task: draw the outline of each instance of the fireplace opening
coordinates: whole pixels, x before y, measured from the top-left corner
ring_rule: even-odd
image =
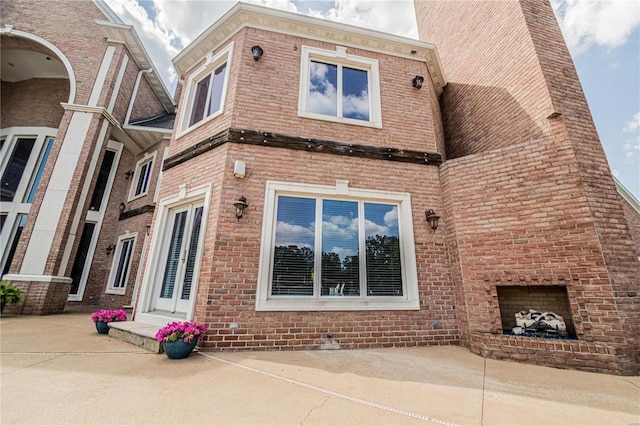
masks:
[[[497,290],[503,333],[535,337],[576,339],[575,327],[572,319],[567,291],[565,286],[498,286]]]

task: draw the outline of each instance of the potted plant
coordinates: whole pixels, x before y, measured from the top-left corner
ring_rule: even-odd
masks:
[[[22,301],[23,295],[23,291],[19,288],[15,286],[8,281],[0,281],[0,312],[3,311],[6,304],[14,304],[18,303]]]
[[[107,323],[111,322],[127,321],[127,315],[125,311],[121,309],[115,310],[108,310],[102,309],[102,310],[92,313],[91,316],[92,321],[96,324],[96,328],[99,334],[108,334],[109,328]]]
[[[206,329],[206,325],[201,323],[194,323],[186,321],[187,322],[172,322],[168,324],[156,333],[156,340],[162,342],[166,355],[171,359],[179,359],[188,357],[195,347],[199,338],[204,335]]]

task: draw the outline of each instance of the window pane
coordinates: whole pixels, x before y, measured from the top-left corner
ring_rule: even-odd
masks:
[[[8,163],[1,178],[0,197],[1,201],[12,202],[17,189],[34,146],[36,139],[34,138],[18,138]]]
[[[316,203],[315,199],[281,196],[277,197],[277,209],[274,256],[271,295],[284,295],[309,296],[313,295],[314,252],[315,232],[315,209]]]
[[[368,82],[368,72],[363,70],[353,69],[354,68],[342,67],[343,76],[342,85],[342,117],[369,121],[369,105]]]
[[[332,64],[327,64],[310,60],[310,73],[309,90],[307,110],[309,112],[333,116],[337,116],[337,66]]]
[[[18,215],[18,226],[15,233],[13,240],[8,252],[6,261],[3,269],[2,276],[8,273],[13,259],[23,230],[26,223],[27,215]],[[2,217],[6,218],[6,215]]]
[[[133,243],[133,239],[123,240],[121,247],[120,254],[118,261],[117,270],[113,285],[114,288],[124,288],[126,284],[127,274],[129,269],[132,252]]]
[[[209,83],[211,75],[209,73],[204,79],[197,83],[197,85],[192,107],[191,118],[190,116],[189,126],[190,126],[202,120],[204,116],[205,107],[208,93]]]
[[[89,208],[94,211],[100,211],[101,206],[108,181],[115,157],[116,152],[107,149],[102,162]]]
[[[89,251],[89,248],[95,227],[95,223],[86,222],[84,226],[75,258],[71,273],[72,282],[69,294],[74,295],[78,294],[80,284],[84,270],[87,265],[87,259]]]
[[[136,187],[135,196],[146,192],[147,190],[153,162],[151,161],[146,163],[141,166]]]
[[[367,292],[367,296],[403,296],[398,223],[398,207],[393,205],[365,203],[365,215]]]
[[[183,211],[184,212],[177,213],[174,217],[173,229],[166,261],[165,271],[163,281],[160,297],[165,298],[172,298],[175,284],[177,271],[179,264],[187,212]]]
[[[323,200],[322,251],[321,295],[360,295],[359,281],[358,250],[359,246],[358,225],[358,203],[349,201]]]
[[[35,177],[33,182],[29,193],[26,200],[27,203],[32,203],[34,198],[46,164],[52,148],[54,140],[53,138],[49,138],[46,146]]]
[[[192,284],[195,266],[196,255],[199,241],[200,231],[202,219],[203,207],[199,207],[195,209],[193,223],[193,227],[185,271],[185,275],[183,289],[181,297],[184,300],[189,300],[191,288]]]
[[[215,70],[213,79],[213,83],[211,89],[211,93],[209,107],[207,116],[211,115],[219,111],[221,106],[222,96],[226,72],[226,63],[221,66]]]

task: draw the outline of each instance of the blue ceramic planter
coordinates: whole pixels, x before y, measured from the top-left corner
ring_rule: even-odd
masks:
[[[180,359],[188,357],[195,347],[197,343],[198,339],[194,338],[190,343],[186,343],[182,340],[178,340],[170,342],[163,342],[164,350],[168,358],[173,359]]]
[[[95,323],[96,327],[96,328],[99,334],[108,334],[109,330],[109,327],[107,323],[102,321],[98,321]]]

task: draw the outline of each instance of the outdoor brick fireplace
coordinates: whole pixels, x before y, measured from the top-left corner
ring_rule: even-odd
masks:
[[[510,334],[516,325],[516,313],[524,311],[527,312],[532,309],[540,312],[552,312],[561,316],[566,324],[566,330],[569,338],[575,338],[576,333],[570,309],[566,286],[498,286],[497,291],[503,333]],[[555,336],[554,333],[549,336]]]
[[[512,281],[492,280],[485,280],[488,305],[486,320],[493,324],[489,329],[470,325],[469,344],[471,351],[484,357],[524,362],[541,365],[613,374],[631,374],[634,364],[633,355],[628,349],[612,343],[600,341],[591,334],[592,325],[588,320],[588,311],[582,309],[580,293],[576,294],[573,281],[563,281],[559,284],[517,285]],[[559,336],[559,333],[527,333],[516,336],[512,331],[516,324],[516,313],[530,310],[545,312],[552,312],[562,317],[566,325],[567,336]]]

